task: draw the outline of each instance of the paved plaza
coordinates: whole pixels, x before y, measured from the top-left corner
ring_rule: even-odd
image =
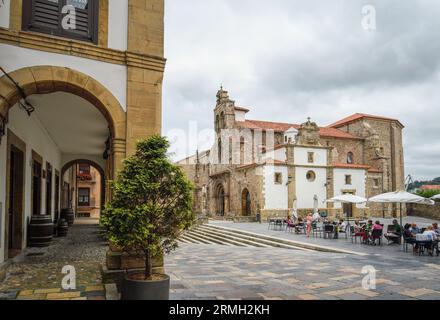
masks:
[[[68,299],[77,300],[105,300],[105,291],[101,280],[100,265],[105,259],[107,245],[99,236],[99,228],[96,221],[79,219],[73,227],[69,228],[69,234],[67,238],[55,238],[52,245],[47,248],[28,248],[22,256],[16,258],[8,270],[8,275],[5,281],[0,284],[0,299],[39,300],[43,299],[56,300],[64,300]],[[62,268],[67,265],[74,266],[76,271],[77,286],[76,290],[62,290],[61,281],[66,275],[62,273]]]
[[[302,242],[308,242],[330,247],[348,250],[363,254],[332,253],[274,248],[264,248],[195,244],[181,244],[178,250],[165,258],[166,270],[171,277],[171,298],[176,300],[219,299],[287,299],[291,300],[378,299],[418,299],[435,300],[440,299],[440,257],[418,256],[403,252],[397,245],[375,247],[352,244],[350,240],[307,239],[304,235],[296,235],[285,232],[268,230],[267,224],[237,224],[226,222],[213,222],[217,225]],[[100,265],[105,262],[106,244],[99,235],[99,227],[89,221],[80,221],[70,229],[68,238],[56,239],[49,248],[39,249],[26,249],[25,254],[14,260],[6,280],[0,284],[0,299],[51,299],[100,300],[105,299],[105,288],[101,280]],[[77,273],[77,289],[69,291],[61,290],[61,281],[64,276],[61,272],[64,265],[74,265]],[[376,290],[365,290],[362,286],[363,275],[361,270],[366,266],[373,266],[376,270]]]

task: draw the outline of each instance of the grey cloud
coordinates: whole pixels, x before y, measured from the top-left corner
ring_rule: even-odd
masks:
[[[311,0],[307,1],[275,0],[270,2],[250,0],[193,0],[189,2],[169,0],[166,5],[166,54],[168,61],[164,86],[164,133],[173,128],[187,129],[189,121],[197,121],[201,129],[213,126],[213,110],[216,92],[222,83],[238,104],[252,108],[249,118],[277,121],[301,122],[310,116],[322,125],[329,124],[352,113],[363,112],[398,118],[405,124],[406,171],[421,179],[440,176],[439,122],[440,86],[440,43],[439,39],[440,21],[440,3],[434,0],[412,1]],[[361,28],[361,7],[366,4],[373,4],[377,10],[377,31],[367,32]]]

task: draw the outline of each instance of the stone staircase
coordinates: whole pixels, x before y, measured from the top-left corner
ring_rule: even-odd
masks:
[[[249,247],[268,248],[272,247],[296,250],[304,250],[303,248],[299,248],[281,239],[268,239],[268,237],[262,235],[250,234],[244,232],[232,230],[228,230],[221,227],[210,225],[201,225],[187,232],[178,240],[182,243],[202,244],[209,245],[222,245],[226,246]]]
[[[312,252],[314,251],[349,254],[360,255],[366,255],[361,253],[349,250],[327,246],[287,239],[270,236],[237,229],[230,228],[218,225],[206,224],[197,226],[180,237],[179,241],[186,244],[211,245],[233,246],[242,247],[271,248],[281,248],[291,250],[298,250]]]

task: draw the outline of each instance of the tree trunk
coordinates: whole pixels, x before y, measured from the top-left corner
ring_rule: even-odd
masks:
[[[151,280],[152,278],[153,272],[153,268],[151,252],[150,250],[146,250],[145,253],[145,279],[147,280]]]

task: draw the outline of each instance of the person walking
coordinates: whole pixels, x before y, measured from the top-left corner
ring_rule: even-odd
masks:
[[[311,213],[310,212],[307,216],[306,220],[307,230],[307,237],[310,238],[311,232],[312,231],[313,217]]]

